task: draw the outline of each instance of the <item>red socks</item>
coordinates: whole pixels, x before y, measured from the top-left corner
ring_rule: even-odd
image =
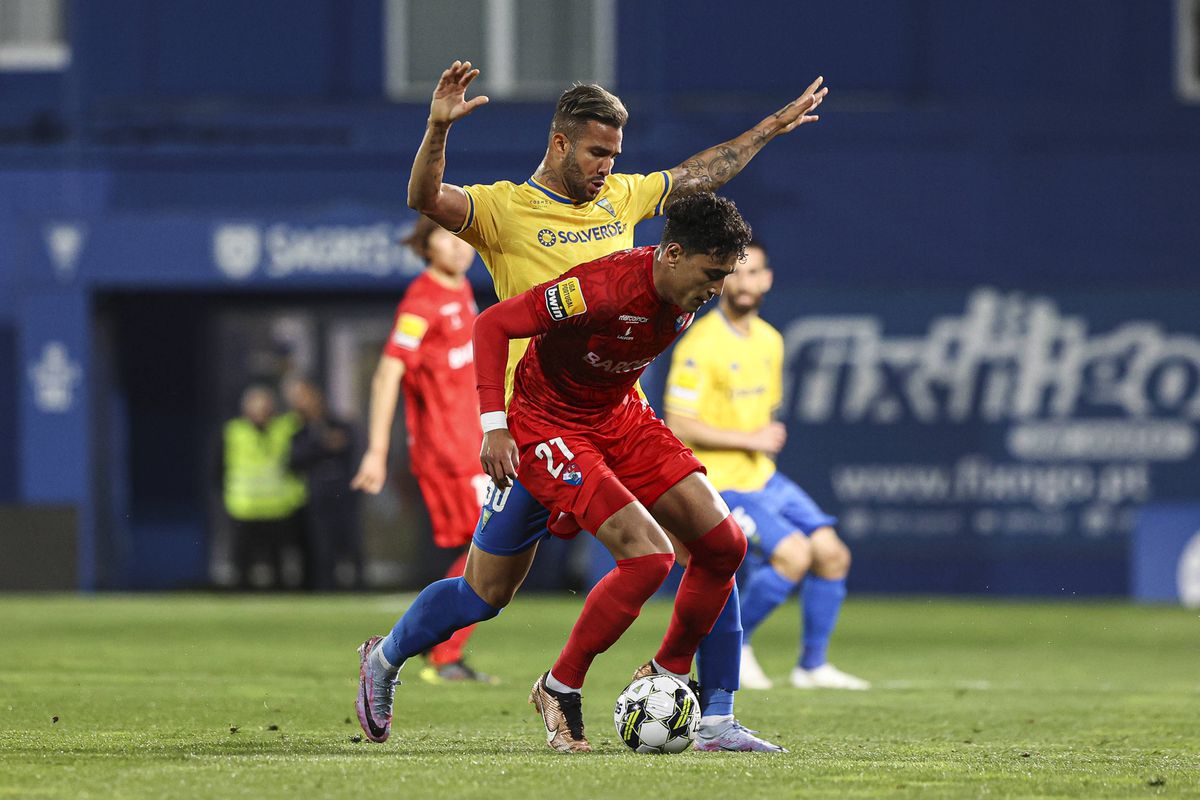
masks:
[[[690,673],[693,658],[701,639],[709,633],[725,605],[734,584],[734,576],[748,548],[745,536],[731,515],[706,534],[686,545],[691,555],[678,590],[671,621],[655,661],[663,668],[677,674]]]
[[[587,671],[596,655],[605,651],[620,638],[638,616],[643,605],[663,583],[674,562],[674,554],[662,553],[619,560],[616,568],[608,573],[590,592],[566,645],[552,669],[554,677],[569,687],[581,689]]]
[[[454,632],[451,637],[430,649],[429,654],[429,662],[436,667],[457,662],[462,659],[465,645],[476,625],[470,625]],[[446,573],[445,578],[454,578],[463,576],[469,547],[455,560]]]

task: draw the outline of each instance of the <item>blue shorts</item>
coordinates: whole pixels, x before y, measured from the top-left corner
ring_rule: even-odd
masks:
[[[782,540],[796,531],[809,535],[818,528],[836,525],[837,518],[827,514],[793,481],[776,471],[761,490],[753,492],[724,491],[720,494],[730,508],[735,519],[746,533],[750,546],[764,557],[769,557]]]
[[[473,536],[473,544],[484,552],[500,556],[512,556],[527,550],[549,534],[546,529],[549,513],[534,497],[515,480],[507,490],[498,490],[490,481],[486,490],[486,497]]]

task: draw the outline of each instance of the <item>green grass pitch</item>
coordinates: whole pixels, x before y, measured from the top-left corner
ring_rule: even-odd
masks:
[[[743,691],[737,699],[740,719],[790,748],[790,754],[634,755],[615,738],[611,706],[632,670],[652,654],[670,613],[668,604],[653,603],[621,642],[593,666],[585,698],[586,721],[596,754],[571,757],[548,751],[527,698],[529,684],[552,662],[580,606],[578,597],[524,597],[475,634],[473,663],[504,678],[502,686],[431,686],[409,668],[399,689],[395,732],[385,746],[361,741],[353,710],[359,641],[388,628],[407,599],[393,596],[263,596],[0,597],[0,797],[157,798],[531,798],[988,797],[1200,797],[1200,614],[1182,609],[1072,603],[990,603],[936,599],[851,598],[830,654],[839,666],[877,682],[870,692]],[[764,625],[754,643],[766,671],[783,680],[795,656],[799,608],[790,602]]]

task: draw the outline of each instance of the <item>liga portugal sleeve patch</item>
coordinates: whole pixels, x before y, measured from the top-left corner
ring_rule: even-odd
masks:
[[[586,312],[587,308],[579,280],[575,277],[570,277],[546,289],[545,295],[547,311],[555,321],[562,321],[570,317]]]
[[[428,320],[411,313],[402,313],[398,319],[392,335],[392,340],[395,346],[416,351],[429,326]]]

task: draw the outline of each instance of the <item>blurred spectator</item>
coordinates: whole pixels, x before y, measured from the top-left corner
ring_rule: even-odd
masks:
[[[362,586],[361,538],[357,497],[349,486],[354,473],[354,436],[352,426],[329,415],[322,390],[309,379],[292,378],[285,385],[285,394],[290,407],[301,418],[301,426],[292,437],[290,467],[305,476],[308,497],[306,534],[308,538],[305,586],[325,592],[339,587],[338,570],[345,563],[354,571],[349,582],[355,589]]]
[[[277,415],[274,393],[268,387],[257,385],[244,390],[241,401],[241,415],[226,423],[223,430],[222,457],[218,462],[225,509],[232,521],[234,561],[239,574],[239,587],[252,588],[262,583],[253,578],[256,567],[265,563],[272,569],[275,587],[286,583],[286,554],[290,548],[303,549],[302,516],[306,500],[305,484],[290,470],[288,462],[293,435],[300,427],[300,417],[292,413]]]

